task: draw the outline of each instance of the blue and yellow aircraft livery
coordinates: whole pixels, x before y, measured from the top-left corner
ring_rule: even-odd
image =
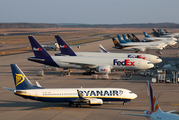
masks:
[[[36,86],[32,84],[20,69],[16,64],[11,64],[12,73],[14,78],[14,81],[16,89],[14,89],[3,87],[9,90],[14,92],[15,95],[21,96],[21,97],[39,101],[52,102],[69,102],[70,105],[76,104],[77,107],[80,107],[80,103],[85,103],[89,105],[102,105],[103,103],[103,101],[118,101],[129,102],[137,97],[137,95],[133,93],[129,90],[120,88],[70,88],[48,89],[42,88],[42,87],[38,85]]]

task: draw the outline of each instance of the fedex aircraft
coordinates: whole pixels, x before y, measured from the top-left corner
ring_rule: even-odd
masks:
[[[30,36],[29,35],[29,40],[31,44],[32,48],[33,51],[35,56],[33,57],[29,57],[28,60],[31,61],[39,63],[56,67],[64,68],[68,68],[81,69],[97,71],[100,73],[110,73],[112,69],[113,70],[143,70],[153,68],[154,66],[151,62],[146,60],[133,58],[129,58],[113,57],[97,57],[79,56],[75,56],[77,55],[73,52],[68,53],[72,55],[73,56],[50,56],[46,50],[36,41],[34,37]],[[63,46],[64,48],[67,46]]]
[[[15,85],[16,89],[9,88],[5,87],[4,88],[14,92],[14,94],[24,98],[26,99],[30,99],[39,101],[50,102],[69,102],[70,107],[71,106],[75,104],[76,104],[76,107],[80,107],[81,106],[80,103],[85,103],[89,105],[102,105],[103,103],[103,101],[123,101],[123,105],[124,104],[127,102],[129,102],[137,97],[137,95],[129,90],[121,88],[49,88],[47,89],[40,86],[38,82],[37,86],[36,86],[31,83],[25,75],[16,64],[11,64],[11,67]]]
[[[133,58],[138,58],[150,61],[151,62],[154,64],[162,62],[162,60],[157,56],[149,54],[145,54],[131,53],[111,53],[105,50],[105,49],[101,44],[99,45],[100,51],[101,52],[76,52],[74,53],[78,56],[84,56],[99,57],[118,57]],[[60,48],[61,53],[57,53],[56,55],[72,55],[74,54],[70,54],[74,52],[63,39],[59,36],[55,36],[56,39],[59,45],[60,46],[67,46],[65,47],[60,47]]]
[[[177,41],[176,43],[177,39],[172,37],[166,37],[168,38],[160,37],[151,37],[145,32],[143,32],[144,36],[145,36],[144,40],[147,41],[160,41],[172,47],[177,43]]]
[[[114,45],[115,45],[114,48],[124,50],[135,50],[135,52],[141,51],[145,52],[144,51],[152,49],[162,50],[164,48],[156,44],[150,44],[150,46],[144,45],[135,44],[137,45],[132,44],[134,45],[126,44],[121,44],[114,38],[112,38]]]
[[[161,110],[159,105],[155,96],[151,85],[149,81],[147,81],[148,91],[149,98],[150,104],[150,111],[144,111],[144,114],[140,114],[126,113],[122,113],[120,114],[134,115],[139,116],[143,116],[148,118],[148,120],[179,120],[179,115],[170,113],[174,111],[163,112],[162,110]]]

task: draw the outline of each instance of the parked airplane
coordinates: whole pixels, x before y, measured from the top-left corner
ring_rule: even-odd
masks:
[[[59,47],[57,42],[56,41],[54,46],[48,45],[40,45],[47,50],[55,50],[53,51],[59,50]]]
[[[165,30],[163,31],[160,29],[160,30],[158,30],[158,32],[156,32],[156,30],[152,29],[154,31],[152,32],[153,36],[155,36],[155,37],[164,37],[165,38],[165,37],[173,37],[178,39],[179,38],[179,33],[170,33]],[[165,32],[164,32],[165,31]]]
[[[134,34],[132,34],[133,38],[128,34],[127,34],[129,39],[134,39],[132,40],[137,41],[133,44],[138,44],[140,42],[142,42],[142,44],[145,44],[143,45],[147,44],[151,45],[150,44],[154,45],[152,44],[157,44],[164,48],[168,45],[163,42],[159,41],[153,41],[153,43],[147,43],[143,41],[143,42],[139,40]],[[147,42],[149,42],[148,40]],[[120,41],[119,40],[119,42],[120,42]],[[126,42],[127,42],[127,41],[126,40]],[[141,44],[141,43],[140,43],[140,44]]]
[[[133,37],[133,39],[128,33],[127,35],[129,40],[132,40],[136,42],[142,42],[138,39]]]
[[[127,102],[129,102],[137,97],[137,95],[129,90],[121,88],[55,88],[46,89],[38,85],[36,86],[31,83],[25,75],[16,64],[11,64],[11,67],[15,85],[16,89],[9,88],[5,87],[4,88],[14,92],[14,94],[22,97],[26,99],[30,99],[39,101],[50,102],[69,102],[70,107],[71,106],[75,104],[76,104],[76,107],[80,107],[81,106],[80,103],[85,103],[89,105],[102,105],[103,103],[103,101],[123,101],[123,105],[124,104]]]
[[[133,46],[137,46],[135,45],[139,46],[162,46],[160,47],[164,48],[168,45],[164,43],[159,41],[153,42],[152,43],[140,42],[140,40],[136,38],[133,40],[136,40],[136,42],[128,42],[124,40],[123,41],[119,35],[117,35],[119,41],[122,45],[125,44]],[[128,34],[126,34],[130,37],[128,38],[130,38],[134,39]],[[154,49],[153,47],[151,48]],[[156,49],[156,48],[155,47],[155,49]]]
[[[177,43],[177,41],[176,43],[177,39],[172,37],[162,38],[164,37],[151,37],[145,32],[143,32],[145,38],[143,39],[146,41],[150,41],[148,42],[155,41],[160,41],[172,47]]]
[[[33,57],[29,57],[28,60],[31,61],[47,65],[63,68],[86,69],[84,70],[89,71],[97,71],[100,73],[110,73],[112,69],[113,70],[141,70],[153,68],[154,66],[151,62],[146,60],[140,59],[130,58],[112,57],[92,57],[80,56],[76,56],[75,52],[69,53],[73,56],[50,56],[46,50],[31,36],[30,36],[28,37],[30,42],[35,56]],[[65,47],[67,46],[62,46]]]
[[[55,51],[59,50],[60,47],[59,46],[57,42],[56,41],[54,46],[50,45],[40,45],[47,50],[51,50]],[[75,47],[80,48],[80,46],[86,46],[86,44],[81,44],[77,45],[70,45],[70,47]]]
[[[126,113],[120,113],[123,114],[131,115],[142,116],[146,117],[150,120],[179,120],[179,115],[170,113],[174,111],[163,112],[162,110],[161,110],[159,105],[155,96],[151,85],[149,81],[147,81],[148,91],[149,98],[150,104],[150,109],[152,110],[148,111],[144,111],[144,114],[140,114]]]
[[[113,42],[115,46],[114,48],[118,49],[127,50],[135,50],[135,52],[141,51],[145,52],[144,51],[152,49],[163,50],[163,48],[164,47],[160,46],[160,44],[140,44],[136,43],[138,44],[132,42],[130,45],[130,43],[126,44],[121,44],[114,38],[112,38]]]
[[[117,57],[132,58],[138,58],[150,61],[151,62],[154,64],[162,62],[162,60],[157,56],[149,54],[145,54],[133,53],[111,53],[106,50],[105,49],[100,43],[99,47],[101,52],[76,52],[74,53],[78,56],[84,56],[99,57]],[[56,55],[72,55],[74,54],[70,54],[74,52],[63,39],[59,36],[55,36],[56,39],[59,45],[60,46],[67,46],[65,47],[60,47],[60,48],[61,53],[57,53]]]

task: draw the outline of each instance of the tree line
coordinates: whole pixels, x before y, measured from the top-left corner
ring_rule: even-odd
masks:
[[[74,27],[78,28],[76,27],[87,28],[179,28],[179,24],[175,23],[142,23],[126,24],[86,24],[64,23],[57,24],[43,23],[0,23],[0,28],[49,28],[66,27]]]

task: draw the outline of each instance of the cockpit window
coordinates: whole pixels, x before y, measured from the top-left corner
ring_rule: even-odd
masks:
[[[153,64],[150,62],[146,63],[149,64]]]
[[[131,94],[132,94],[132,92],[128,92]]]

